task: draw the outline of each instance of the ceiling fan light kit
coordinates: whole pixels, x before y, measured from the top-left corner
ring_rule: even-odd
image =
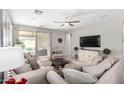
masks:
[[[56,21],[53,23],[62,23],[64,24],[60,25],[61,27],[64,26],[69,26],[67,25],[71,26],[74,26],[73,22],[74,23],[79,23],[81,21],[77,20],[74,20],[76,21]]]
[[[35,12],[34,13],[38,15],[40,15],[44,12],[42,11],[37,9],[33,11]]]

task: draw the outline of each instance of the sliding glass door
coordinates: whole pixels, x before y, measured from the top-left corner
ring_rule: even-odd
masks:
[[[19,31],[19,40],[24,43],[24,52],[26,53],[30,53],[32,55],[37,57],[37,59],[46,59],[50,57],[50,33],[39,32],[29,31]]]
[[[37,32],[37,39],[35,40],[37,40],[36,44],[37,42],[36,47],[37,45],[36,51],[37,49],[37,58],[40,59],[45,59],[50,57],[50,33],[47,33]]]

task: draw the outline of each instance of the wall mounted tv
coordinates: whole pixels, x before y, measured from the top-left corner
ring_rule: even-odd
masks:
[[[96,35],[92,36],[88,36],[80,37],[80,47],[100,47],[101,45],[101,39],[100,35]]]

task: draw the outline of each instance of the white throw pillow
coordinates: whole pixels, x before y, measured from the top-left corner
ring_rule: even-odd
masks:
[[[111,68],[111,66],[117,61],[111,56],[107,58],[97,65],[94,66],[82,67],[82,70],[85,72],[92,74],[98,78],[107,70],[110,68]]]
[[[85,73],[77,70],[71,69],[66,69],[62,70],[63,73],[66,81],[69,83],[74,84],[91,84],[96,82],[97,80],[97,78],[96,77],[91,75],[92,74]]]
[[[19,74],[27,72],[32,71],[32,69],[30,65],[31,64],[24,64],[24,65],[16,69],[14,69],[15,73]]]

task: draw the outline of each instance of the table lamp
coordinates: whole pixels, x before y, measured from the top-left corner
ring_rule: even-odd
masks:
[[[11,70],[12,70],[21,66],[25,63],[24,58],[23,51],[21,47],[0,47],[0,72],[9,71],[8,75],[10,79],[12,77]]]

